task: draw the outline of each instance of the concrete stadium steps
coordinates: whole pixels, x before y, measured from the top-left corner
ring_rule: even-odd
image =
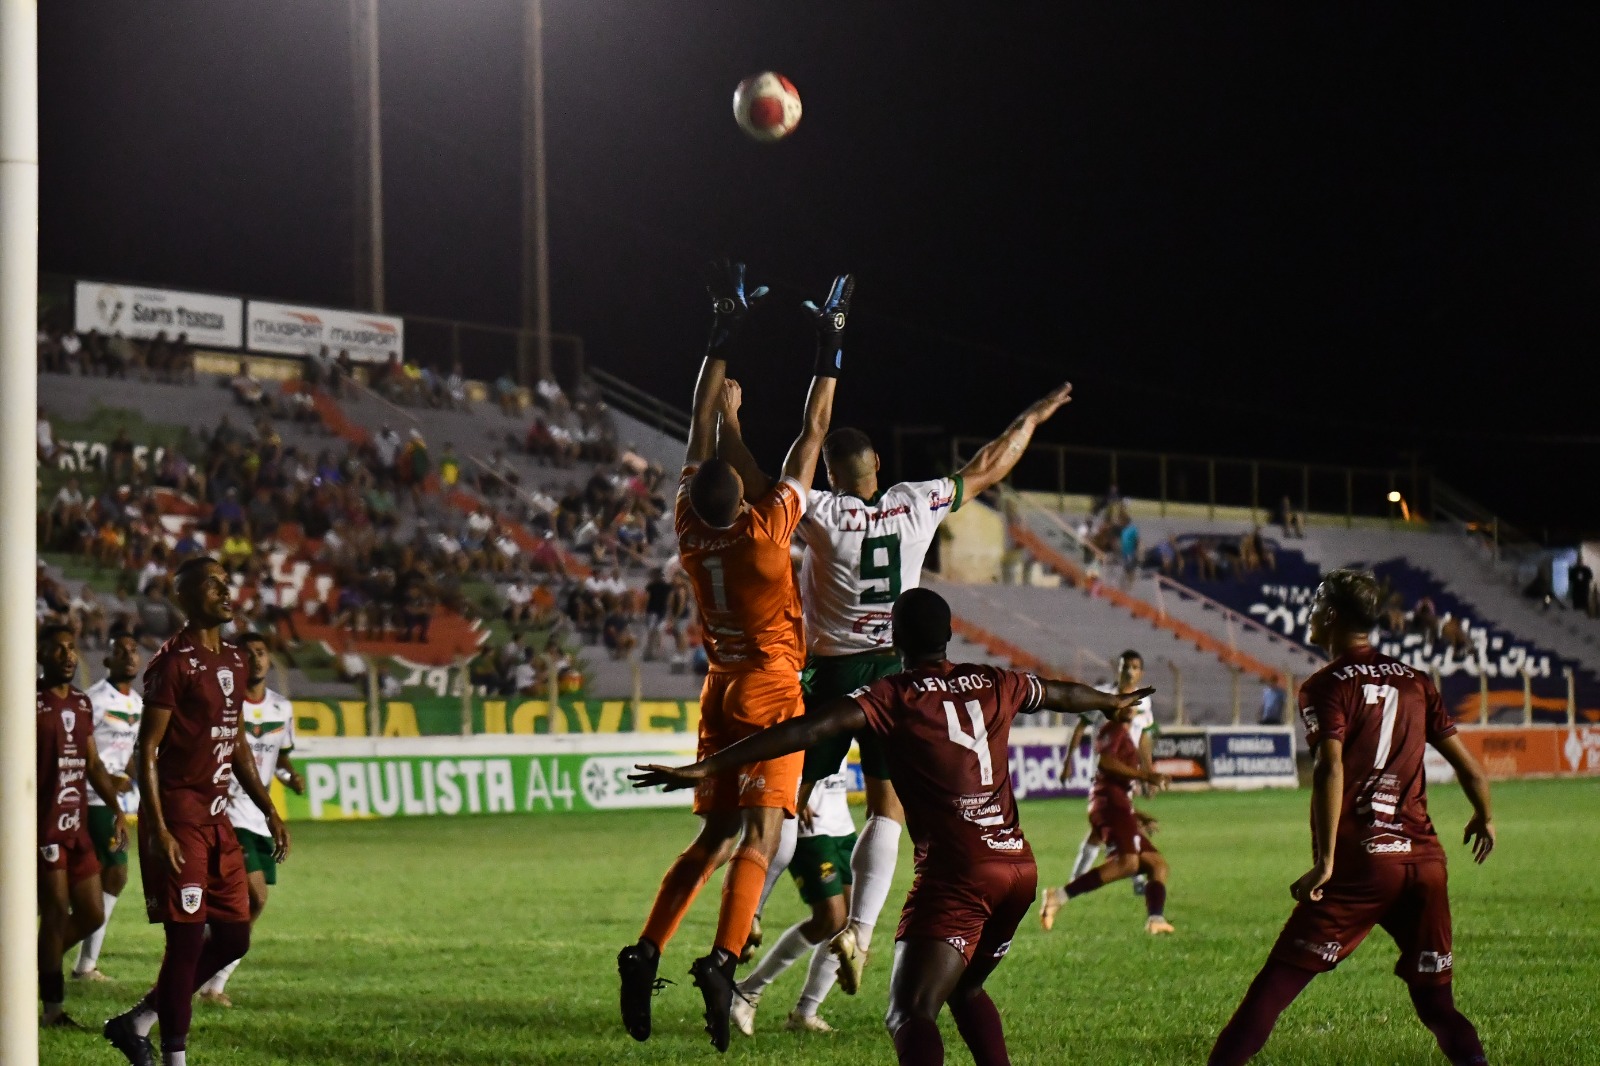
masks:
[[[1115,657],[1126,648],[1136,649],[1145,657],[1147,681],[1158,689],[1155,699],[1158,721],[1171,722],[1175,715],[1174,666],[1181,673],[1185,716],[1191,722],[1224,722],[1232,719],[1234,681],[1232,672],[1209,653],[1103,599],[1071,588],[960,584],[929,577],[924,583],[947,598],[955,617],[1010,644],[1054,674],[1097,685],[1112,681]],[[1239,681],[1242,716],[1248,722],[1259,718],[1262,682],[1244,674]]]

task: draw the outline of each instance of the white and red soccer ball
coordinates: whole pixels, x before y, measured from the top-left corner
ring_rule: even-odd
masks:
[[[767,71],[748,77],[739,83],[733,97],[734,116],[740,127],[755,140],[768,143],[779,141],[795,129],[801,118],[802,108],[798,92],[793,83],[779,73]]]

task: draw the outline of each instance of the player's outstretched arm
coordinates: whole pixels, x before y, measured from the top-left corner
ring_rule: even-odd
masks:
[[[866,715],[857,702],[846,697],[831,702],[814,712],[810,712],[752,735],[697,763],[681,767],[639,764],[629,778],[635,788],[663,786],[669,791],[692,787],[702,780],[753,763],[765,761],[810,748],[824,740],[846,733],[866,729]]]
[[[813,318],[817,340],[814,374],[808,394],[802,428],[786,456],[783,469],[784,476],[793,478],[809,491],[813,483],[823,441],[831,424],[832,407],[838,376],[842,369],[842,339],[855,286],[853,275],[837,276],[821,308],[807,300],[804,305]]]
[[[141,792],[141,818],[149,819],[159,852],[163,855],[174,874],[181,874],[184,858],[180,847],[170,832],[165,821],[160,788],[157,760],[160,745],[168,728],[172,712],[171,708],[146,705],[142,715],[136,752],[137,774]]]
[[[1475,861],[1482,864],[1496,844],[1496,831],[1492,820],[1488,779],[1481,767],[1456,734],[1433,743],[1435,747],[1453,768],[1459,784],[1473,807],[1474,813],[1464,831],[1464,843],[1472,845]]]
[[[736,333],[751,310],[767,290],[764,286],[745,293],[745,264],[721,260],[710,264],[707,275],[707,291],[712,303],[713,320],[710,337],[694,391],[686,463],[697,463],[716,455],[716,410],[721,398],[727,363]]]
[[[1325,737],[1318,742],[1314,751],[1312,810],[1314,862],[1312,868],[1291,886],[1291,895],[1298,901],[1316,901],[1322,898],[1322,888],[1333,876],[1337,825],[1343,793],[1342,740]]]
[[[725,379],[718,409],[717,456],[732,465],[739,475],[744,487],[744,496],[747,502],[753,503],[765,495],[771,488],[773,479],[762,471],[743,440],[739,412],[742,402],[742,388],[734,379]]]
[[[1070,402],[1071,384],[1066,382],[1028,408],[1013,421],[1002,434],[984,446],[958,473],[963,480],[965,497],[971,500],[1001,481],[1010,473],[1026,449],[1037,426],[1048,420],[1060,407]]]
[[[241,728],[235,743],[232,762],[234,776],[248,796],[266,818],[274,844],[274,859],[281,863],[286,859],[289,849],[289,837],[286,826],[272,802],[268,791],[261,781],[245,734]]]
[[[1041,704],[1041,708],[1070,714],[1083,715],[1098,711],[1109,719],[1117,712],[1154,694],[1156,690],[1152,687],[1142,688],[1128,693],[1110,693],[1077,683],[1043,679],[1044,694]]]

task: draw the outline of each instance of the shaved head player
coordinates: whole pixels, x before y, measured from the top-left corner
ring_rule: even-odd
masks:
[[[1243,1066],[1263,1047],[1281,1013],[1317,974],[1333,969],[1379,925],[1393,938],[1400,954],[1394,972],[1407,985],[1413,1007],[1453,1066],[1484,1066],[1487,1060],[1473,1024],[1455,1008],[1452,989],[1453,947],[1444,852],[1427,812],[1424,754],[1429,743],[1450,763],[1474,811],[1463,834],[1481,864],[1495,845],[1487,779],[1460,739],[1438,692],[1426,675],[1370,647],[1368,635],[1377,624],[1381,600],[1378,582],[1370,572],[1346,569],[1329,572],[1315,595],[1310,621],[1311,640],[1329,651],[1332,661],[1301,685],[1299,708],[1314,755],[1312,810],[1313,867],[1290,887],[1297,904],[1267,960],[1211,1052],[1209,1066]]]
[[[812,747],[835,736],[870,728],[884,744],[890,777],[904,806],[916,857],[916,876],[897,931],[887,1022],[901,1066],[928,1066],[945,1061],[937,1014],[947,1002],[964,1041],[980,1066],[1006,1066],[1009,1062],[999,1012],[982,986],[1008,950],[1014,932],[1032,902],[1037,880],[1033,855],[1022,833],[1008,770],[1009,732],[1014,715],[1046,708],[1076,714],[1098,709],[1111,716],[1151,694],[1149,688],[1117,695],[986,665],[952,664],[944,656],[951,633],[949,606],[936,592],[919,588],[902,593],[892,609],[892,639],[907,668],[684,768],[642,766],[631,778],[638,787],[689,788],[710,777]]]
[[[134,1008],[105,1022],[104,1037],[135,1066],[154,1066],[149,1031],[160,1022],[163,1066],[185,1066],[193,993],[201,983],[248,952],[251,914],[243,854],[226,815],[231,782],[236,778],[267,820],[279,862],[288,854],[288,832],[259,777],[239,719],[249,670],[244,652],[220,637],[234,613],[225,570],[213,559],[198,556],[185,562],[176,573],[176,594],[187,624],[163,645],[147,666],[137,764],[142,795],[137,839],[148,920],[164,925],[165,951],[155,986]]]

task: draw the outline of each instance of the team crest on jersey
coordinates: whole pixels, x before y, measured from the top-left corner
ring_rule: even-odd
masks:
[[[64,730],[69,733],[73,732],[76,724],[76,712],[70,709],[64,709],[61,713],[61,721]]]
[[[44,862],[53,864],[59,860],[60,850],[60,846],[56,844],[41,846],[39,850],[41,857]]]
[[[199,910],[203,896],[203,888],[199,885],[186,885],[181,887],[180,902],[185,914],[195,914]]]
[[[226,698],[231,696],[234,690],[234,680],[233,671],[228,668],[219,668],[216,672],[217,679],[222,692]]]

